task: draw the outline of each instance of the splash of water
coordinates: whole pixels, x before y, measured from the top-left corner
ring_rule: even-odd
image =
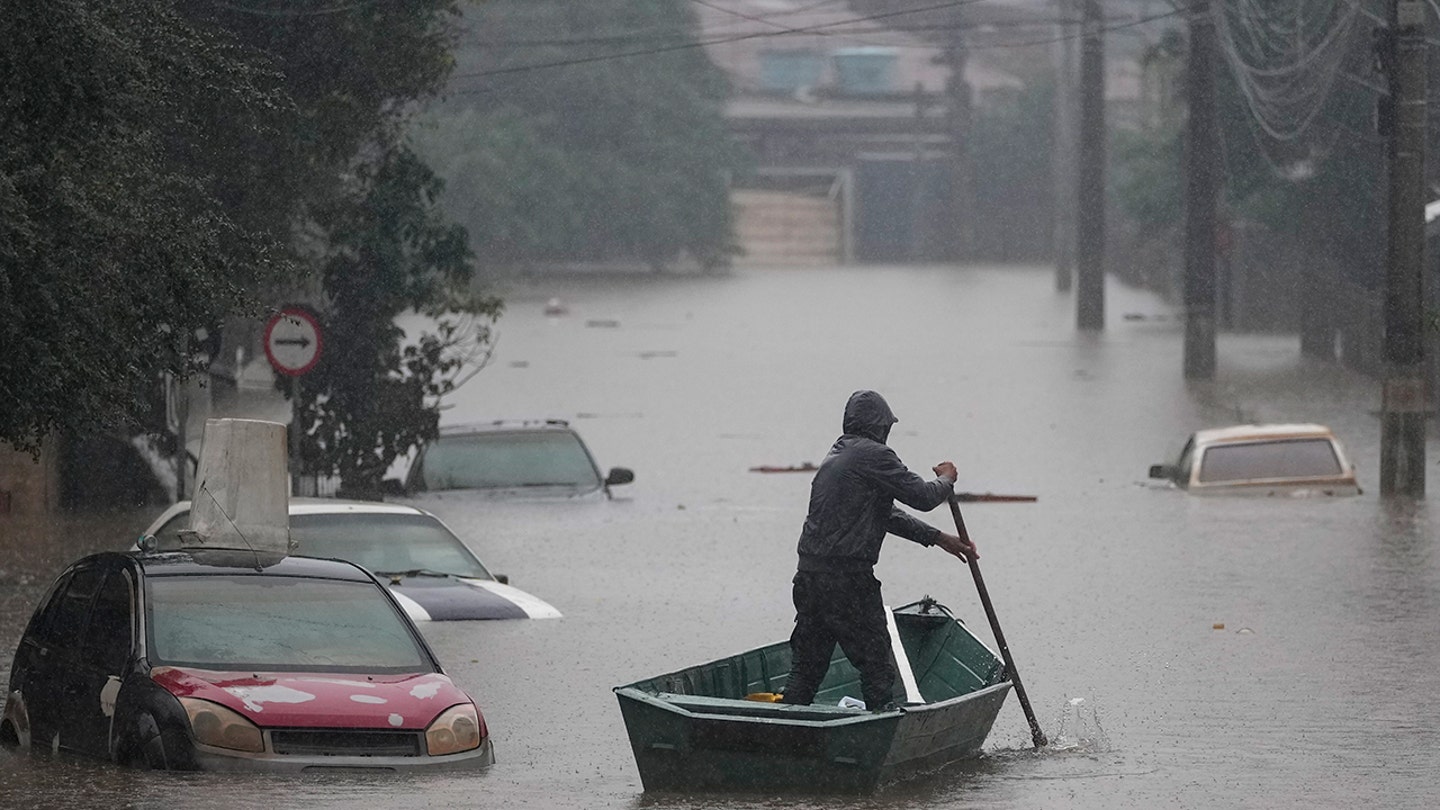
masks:
[[[1110,742],[1101,725],[1099,711],[1096,704],[1081,697],[1067,699],[1052,727],[1056,729],[1047,747],[1052,750],[1085,753],[1098,753],[1110,750]]]

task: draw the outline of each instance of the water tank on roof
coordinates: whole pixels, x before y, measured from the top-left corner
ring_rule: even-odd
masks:
[[[896,85],[897,50],[893,48],[872,46],[841,49],[834,51],[833,56],[839,90],[844,93],[862,95],[872,95],[894,92]]]
[[[820,81],[824,66],[822,55],[816,51],[805,49],[763,51],[760,60],[760,80],[761,88],[766,91],[791,93],[802,88],[816,86]]]
[[[189,529],[181,532],[182,547],[192,550],[246,551],[255,557],[283,557],[294,551],[288,518],[289,494],[287,427],[283,424],[253,419],[219,418],[206,420],[189,520]]]

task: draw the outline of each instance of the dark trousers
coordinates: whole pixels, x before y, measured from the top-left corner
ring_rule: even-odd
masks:
[[[860,674],[862,697],[869,709],[878,709],[892,700],[895,674],[880,584],[872,572],[848,573],[830,573],[799,571],[793,579],[793,600],[797,612],[795,627],[791,637],[792,669],[785,686],[783,703],[810,704],[827,672],[836,643]]]

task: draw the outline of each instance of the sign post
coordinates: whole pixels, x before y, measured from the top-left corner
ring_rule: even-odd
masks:
[[[299,464],[301,427],[298,378],[312,369],[318,361],[323,347],[322,333],[316,316],[308,309],[296,306],[287,306],[269,320],[264,331],[264,348],[268,359],[276,371],[290,377],[290,396],[292,404],[292,416],[289,434],[289,466],[291,473],[291,493],[298,495],[300,468]]]

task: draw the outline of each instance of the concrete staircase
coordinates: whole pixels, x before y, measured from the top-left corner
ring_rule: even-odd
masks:
[[[731,195],[736,214],[736,236],[744,253],[734,259],[738,266],[808,266],[841,263],[841,217],[838,203],[827,195],[815,195],[792,191],[752,189],[733,189]]]

